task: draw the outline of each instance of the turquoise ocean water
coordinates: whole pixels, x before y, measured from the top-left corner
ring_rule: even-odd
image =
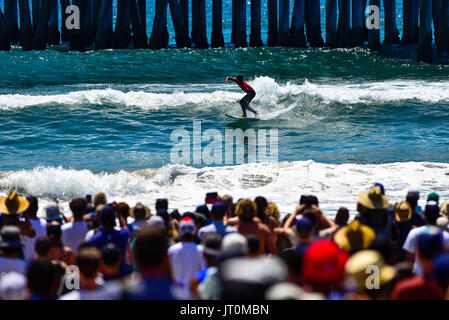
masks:
[[[423,193],[434,190],[449,198],[449,173],[449,66],[429,65],[406,60],[382,58],[364,49],[313,49],[267,48],[188,50],[109,50],[83,53],[54,51],[24,52],[15,47],[11,52],[0,52],[0,194],[12,189],[41,196],[47,202],[57,199],[65,207],[70,197],[104,191],[113,199],[152,204],[157,197],[168,196],[172,208],[190,210],[203,199],[205,192],[214,190],[237,197],[262,195],[277,202],[283,212],[292,211],[301,193],[313,193],[319,196],[323,207],[331,214],[342,204],[354,211],[357,193],[377,181],[383,182],[393,202],[401,199],[410,187],[419,187]],[[279,163],[264,162],[230,166],[182,165],[170,163],[171,133],[180,127],[191,131],[193,121],[200,121],[203,129],[218,129],[221,133],[232,124],[224,113],[239,115],[240,111],[238,100],[243,96],[237,86],[223,82],[227,75],[244,74],[258,94],[251,105],[262,113],[262,119],[245,127],[255,129],[279,129]],[[230,41],[230,1],[224,1],[225,41]],[[148,29],[152,24],[152,3],[148,3]],[[208,27],[211,18],[208,4]],[[398,23],[401,11],[398,3]],[[266,23],[263,32],[266,40]]]

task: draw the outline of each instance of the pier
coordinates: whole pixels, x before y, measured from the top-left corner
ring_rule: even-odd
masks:
[[[231,8],[223,6],[223,0],[0,0],[0,51],[9,51],[12,45],[19,45],[24,50],[44,50],[51,46],[65,44],[71,50],[79,51],[109,49],[167,49],[169,41],[168,19],[172,20],[176,48],[220,48],[225,46],[246,47],[276,46],[301,48],[312,47],[347,48],[365,47],[394,57],[394,52],[413,51],[407,54],[420,61],[433,62],[449,55],[449,0],[326,0],[324,8],[320,6],[320,0],[232,0]],[[232,34],[229,40],[223,37],[223,9],[232,10]],[[151,31],[147,30],[147,1],[154,1],[155,10],[149,20],[152,24]],[[267,19],[267,42],[262,41],[262,19]],[[403,12],[397,12],[396,1],[403,1]],[[206,4],[211,5],[212,15],[206,16]],[[114,24],[113,7],[117,7],[117,15]],[[260,14],[265,5],[267,9],[267,15]],[[402,24],[402,35],[398,30],[398,24]],[[323,17],[325,24],[323,31],[321,21]]]

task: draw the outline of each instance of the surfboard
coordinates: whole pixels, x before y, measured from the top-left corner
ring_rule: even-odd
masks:
[[[224,114],[228,117],[236,120],[256,121],[261,119],[258,118],[250,117],[244,118],[239,116],[235,116],[227,114]]]

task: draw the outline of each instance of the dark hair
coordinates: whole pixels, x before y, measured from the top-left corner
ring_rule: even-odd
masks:
[[[138,230],[133,251],[134,257],[138,266],[143,267],[153,267],[160,266],[166,257],[168,248],[167,241],[163,233],[157,228],[153,226],[148,226]]]
[[[55,298],[53,297],[49,297],[53,294],[51,291],[54,284],[56,280],[59,280],[59,273],[56,266],[51,261],[44,259],[36,259],[30,263],[27,272],[27,278],[28,286],[32,294],[48,298]]]
[[[28,211],[33,212],[33,213],[38,211],[38,199],[34,196],[29,196],[26,198],[29,202],[29,206],[27,210]]]
[[[255,235],[254,234],[250,234],[246,236],[248,244],[249,253],[252,254],[256,254],[259,252],[260,248],[260,242],[259,238]]]
[[[76,198],[71,201],[69,207],[70,205],[70,208],[75,217],[78,218],[82,217],[84,213],[87,206],[87,202],[85,199],[81,198]]]
[[[303,211],[303,216],[309,219],[313,224],[313,226],[317,226],[316,225],[318,221],[318,218],[315,211],[311,209],[307,209]]]
[[[266,217],[265,210],[268,204],[267,200],[265,197],[259,196],[255,198],[254,202],[256,203],[257,209],[257,216],[261,221],[262,223],[266,223]]]
[[[215,219],[219,220],[223,218],[225,214],[225,208],[224,206],[222,207],[218,207],[212,208],[211,216]]]
[[[239,81],[243,81],[243,76],[241,75],[237,75],[236,79]]]
[[[62,233],[60,224],[52,223],[47,225],[47,235],[51,244],[51,246],[63,246],[61,240]]]
[[[412,192],[409,192],[406,196],[406,202],[407,202],[414,208],[416,207],[419,199],[417,194]]]
[[[40,256],[45,256],[49,253],[51,246],[51,244],[49,238],[45,237],[40,237],[36,239],[35,246],[35,252]]]
[[[101,251],[101,261],[107,266],[116,266],[122,257],[122,255],[121,251],[117,246],[112,243],[108,243]]]
[[[318,198],[316,196],[312,195],[301,195],[299,203],[300,205],[305,204],[307,208],[313,205],[319,206]]]
[[[101,252],[97,248],[91,247],[89,248],[84,248],[80,249],[77,257],[76,258],[76,263],[78,267],[80,272],[84,277],[89,278],[94,278],[97,274],[101,257]]]
[[[162,199],[158,199],[156,200],[155,209],[158,210],[162,209],[167,210],[168,208],[168,200],[164,198]]]
[[[345,207],[340,207],[336,213],[335,222],[338,226],[343,226],[347,225],[349,218],[349,210]]]
[[[170,215],[171,219],[178,220],[178,221],[181,220],[181,215],[177,209],[176,209],[174,210],[170,213]]]
[[[296,275],[301,275],[303,258],[303,255],[299,252],[293,248],[289,248],[284,250],[279,254],[279,256],[286,264],[290,272]]]

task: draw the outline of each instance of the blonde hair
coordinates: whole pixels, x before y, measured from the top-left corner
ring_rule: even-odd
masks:
[[[279,209],[275,203],[273,202],[268,202],[267,206],[265,210],[265,214],[268,216],[273,216],[279,223],[280,217],[280,213]]]
[[[243,199],[238,202],[236,209],[236,215],[239,216],[240,220],[243,221],[252,221],[252,219],[256,216],[257,212],[257,207],[255,203],[249,199]]]

